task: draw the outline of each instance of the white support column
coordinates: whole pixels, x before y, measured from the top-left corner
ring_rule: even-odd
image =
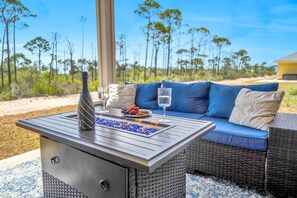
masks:
[[[98,73],[99,85],[106,85],[109,83],[116,83],[116,68],[115,47],[115,43],[114,20],[114,0],[96,0],[96,5],[97,27],[98,53]]]

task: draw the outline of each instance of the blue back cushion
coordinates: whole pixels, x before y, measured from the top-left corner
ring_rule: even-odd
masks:
[[[158,93],[158,88],[162,87],[160,82],[155,82],[157,83],[141,84],[137,84],[137,86],[135,102],[136,105],[143,109],[157,109],[158,107],[157,97]]]
[[[256,91],[277,91],[278,87],[278,83],[264,84],[243,86],[245,85],[239,86],[231,86],[212,83],[211,85],[209,97],[209,105],[207,115],[213,117],[225,118],[229,119],[230,116],[234,107],[236,98],[241,89],[245,87],[246,88]]]
[[[209,99],[209,105],[207,115],[213,117],[229,118],[234,107],[236,98],[239,92],[244,86],[232,86],[216,84],[212,83],[210,90]]]
[[[202,82],[187,84],[180,83],[176,83],[165,81],[163,81],[163,87],[166,88],[172,88],[172,97],[171,106],[166,108],[168,109],[168,110],[192,113],[203,114],[207,112],[208,102],[208,98],[210,86],[210,82]]]
[[[267,84],[251,85],[246,86],[244,87],[252,90],[255,91],[262,91],[266,92],[273,91],[277,91],[278,89],[279,84],[277,83],[269,83],[271,84]]]

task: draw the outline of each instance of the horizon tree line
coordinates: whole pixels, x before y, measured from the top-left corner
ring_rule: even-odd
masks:
[[[196,78],[197,73],[207,70],[209,75],[216,77],[219,75],[225,78],[231,77],[228,72],[232,73],[240,71],[243,73],[264,71],[266,68],[270,73],[275,71],[275,65],[268,67],[266,62],[253,64],[250,64],[251,58],[245,49],[240,49],[234,52],[229,52],[224,50],[232,44],[229,39],[212,33],[205,27],[192,27],[182,22],[182,12],[178,9],[163,9],[159,2],[155,0],[144,0],[134,11],[135,14],[143,18],[143,23],[141,30],[145,39],[145,43],[143,65],[139,61],[129,62],[128,51],[127,35],[120,33],[119,38],[116,42],[118,55],[117,64],[118,77],[120,81],[124,82],[132,75],[126,70],[130,67],[132,71],[134,81],[139,81],[139,72],[143,71],[143,79],[144,83],[149,78],[160,76],[168,78],[175,75],[187,75]],[[161,59],[161,65],[160,62],[159,52],[163,53]],[[185,43],[180,43],[181,37]],[[265,66],[259,70],[259,65]],[[138,54],[140,59],[140,49]]]

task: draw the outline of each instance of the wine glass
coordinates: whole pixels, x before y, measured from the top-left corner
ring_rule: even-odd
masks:
[[[110,111],[106,109],[106,104],[109,97],[109,85],[105,86],[100,86],[98,90],[98,94],[99,100],[101,100],[103,104],[103,106],[102,110],[99,111],[99,113],[107,113]]]
[[[171,121],[167,119],[166,118],[166,107],[167,107],[171,106],[171,102],[172,88],[158,88],[158,105],[161,107],[163,107],[163,118],[158,120],[160,122],[166,123]]]

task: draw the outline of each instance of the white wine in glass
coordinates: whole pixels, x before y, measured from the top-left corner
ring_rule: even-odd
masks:
[[[170,120],[166,119],[166,107],[172,106],[171,105],[171,99],[172,89],[170,88],[158,88],[158,105],[161,107],[163,107],[163,118],[157,121],[165,123],[170,122]]]
[[[98,92],[99,100],[102,100],[103,106],[102,110],[99,111],[99,113],[107,113],[110,111],[106,109],[106,104],[109,97],[109,85],[106,86],[103,86],[99,87]]]

